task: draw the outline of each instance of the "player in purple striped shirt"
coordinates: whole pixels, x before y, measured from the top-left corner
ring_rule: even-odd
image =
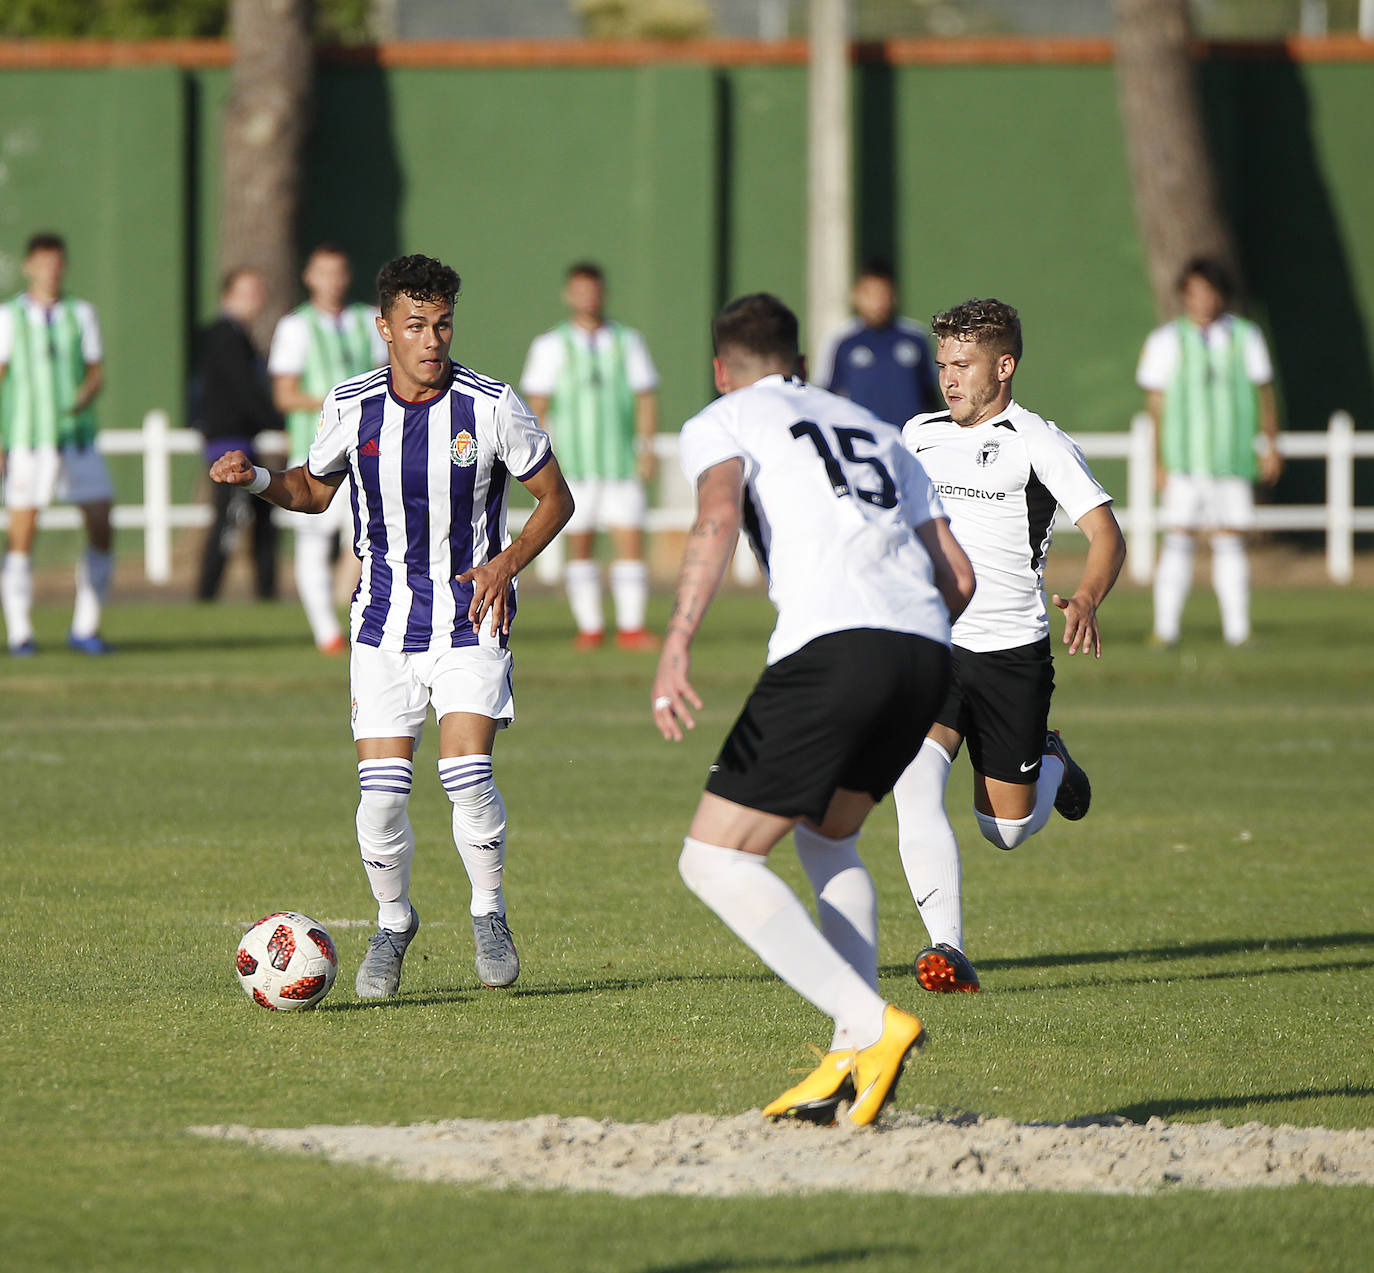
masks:
[[[439,724],[439,776],[453,804],[453,837],[471,880],[477,975],[488,986],[509,986],[520,972],[502,891],[506,816],[491,761],[495,733],[514,719],[511,656],[506,644],[515,610],[515,576],[549,544],[571,515],[574,503],[546,435],[512,388],[452,361],[453,309],[462,281],[450,267],[416,254],[389,262],[378,275],[379,331],[388,348],[388,367],[345,381],[329,392],[306,464],[275,475],[251,465],[241,452],[227,453],[209,471],[213,480],[239,485],[286,510],[323,513],[347,478],[353,513],[354,546],[363,570],[351,611],[351,689],[361,793],[357,819],[358,844],[378,909],[378,927],[357,975],[359,997],[382,998],[398,992],[404,953],[420,925],[408,891],[414,838],[407,812],[414,750],[431,703]],[[507,491],[513,475],[538,501],[518,537],[511,541],[506,529]]]

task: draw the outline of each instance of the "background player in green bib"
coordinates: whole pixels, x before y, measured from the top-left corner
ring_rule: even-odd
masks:
[[[1271,361],[1263,336],[1255,324],[1227,311],[1233,288],[1224,267],[1209,258],[1197,258],[1185,264],[1178,283],[1184,314],[1149,335],[1136,373],[1156,428],[1164,536],[1154,584],[1154,642],[1170,646],[1178,641],[1182,611],[1192,580],[1195,533],[1210,531],[1214,585],[1221,614],[1223,637],[1229,645],[1241,645],[1250,637],[1249,572],[1244,535],[1253,525],[1253,483],[1257,476],[1268,486],[1277,481],[1282,463],[1276,445],[1278,427]],[[1256,437],[1263,437],[1257,463]]]
[[[326,243],[313,248],[302,275],[309,300],[282,318],[275,329],[268,362],[275,405],[285,415],[290,442],[288,466],[303,465],[316,432],[324,398],[338,383],[386,363],[386,351],[376,327],[377,310],[369,305],[347,301],[352,278],[349,260],[340,247]],[[295,583],[317,648],[328,655],[342,652],[346,645],[334,603],[334,560],[356,576],[356,559],[352,553],[336,554],[337,535],[352,535],[349,501],[337,501],[325,516],[293,515]]]
[[[32,584],[31,551],[40,509],[60,499],[80,506],[89,544],[77,564],[76,601],[68,642],[73,649],[97,656],[110,650],[99,634],[101,613],[113,570],[111,515],[113,488],[104,462],[95,445],[97,426],[92,404],[102,385],[102,347],[96,312],[89,303],[62,294],[67,260],[64,240],[55,233],[40,233],[28,240],[23,268],[28,288],[0,307],[0,472],[4,473],[9,532],[0,585],[8,648],[12,655],[27,656],[36,652],[31,621]]]
[[[536,338],[529,349],[520,385],[527,404],[554,439],[577,507],[566,529],[569,559],[564,576],[577,631],[576,648],[593,649],[603,642],[600,572],[592,554],[597,529],[610,531],[614,553],[609,577],[616,614],[617,644],[626,649],[656,649],[657,641],[643,627],[649,585],[642,530],[646,508],[643,483],[653,477],[655,461],[652,444],[657,425],[656,372],[640,333],[604,317],[605,283],[600,267],[581,261],[568,269],[563,297],[570,319]]]

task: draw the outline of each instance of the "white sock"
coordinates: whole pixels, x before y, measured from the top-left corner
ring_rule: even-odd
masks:
[[[871,876],[857,852],[858,833],[842,839],[827,838],[811,827],[798,823],[794,831],[797,854],[815,893],[822,935],[863,978],[872,989],[877,990],[877,895]],[[829,1050],[841,1050],[855,1046],[837,1025]]]
[[[835,1021],[836,1029],[856,1047],[869,1046],[881,1036],[885,1001],[819,931],[801,901],[758,855],[711,845],[687,837],[678,863],[685,884],[791,988]]]
[[[333,600],[333,565],[331,561],[332,534],[297,529],[295,535],[294,567],[296,588],[316,645],[322,647],[338,639],[342,633]]]
[[[31,615],[33,588],[31,562],[28,554],[9,550],[5,555],[3,567],[0,571],[0,605],[3,609],[8,646],[13,648],[33,638]]]
[[[566,590],[576,626],[580,633],[599,633],[603,630],[600,573],[597,563],[589,560],[576,560],[567,562],[564,573]]]
[[[946,943],[962,951],[961,862],[958,842],[945,808],[945,790],[952,759],[940,744],[928,738],[893,789],[898,821],[899,851],[906,878],[932,945]]]
[[[506,808],[493,779],[491,755],[474,755],[441,758],[438,765],[440,779],[453,805],[452,821],[454,841],[469,877],[472,888],[470,910],[473,917],[496,913],[505,915],[506,909],[502,886],[505,855]]]
[[[356,818],[359,848],[372,892],[378,903],[378,927],[402,933],[409,927],[411,911],[409,892],[410,871],[414,850],[414,835],[407,813],[413,770],[412,762],[401,757],[359,762],[358,767],[361,796]]]
[[[610,568],[610,586],[616,614],[617,630],[635,632],[644,628],[649,586],[649,580],[647,563],[636,559],[619,559],[612,562]]]
[[[1218,599],[1224,640],[1232,646],[1243,644],[1250,636],[1250,597],[1248,556],[1243,536],[1233,533],[1218,533],[1211,538],[1213,584]]]
[[[111,553],[87,547],[78,561],[76,569],[76,596],[71,628],[72,636],[86,638],[98,635],[103,607],[113,572],[113,561]]]
[[[1043,828],[1049,820],[1065,769],[1063,761],[1056,755],[1047,753],[1042,756],[1041,766],[1035,789],[1035,802],[1031,815],[1018,820],[996,818],[973,809],[984,838],[997,847],[1006,850],[1013,849]]]
[[[1182,612],[1192,582],[1194,542],[1192,536],[1186,533],[1171,531],[1164,534],[1154,582],[1154,633],[1160,640],[1173,643],[1179,639]]]

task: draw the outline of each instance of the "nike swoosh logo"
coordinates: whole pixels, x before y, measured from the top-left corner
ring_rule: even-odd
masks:
[[[924,898],[917,898],[916,900],[918,907],[924,906],[939,890],[936,888],[930,891]]]
[[[1020,766],[1020,771],[1024,773],[1031,771],[1040,762],[1037,760],[1027,763],[1022,763]]]
[[[870,1082],[856,1097],[851,1107],[861,1105],[867,1098],[879,1081],[881,1075]]]
[[[928,446],[916,448],[914,453],[917,454],[933,449],[935,449],[933,445],[928,445]]]

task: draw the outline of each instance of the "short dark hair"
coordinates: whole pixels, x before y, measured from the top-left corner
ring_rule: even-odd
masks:
[[[564,277],[569,280],[575,277],[588,277],[604,285],[605,279],[604,270],[596,263],[588,260],[580,260],[569,266]]]
[[[895,287],[896,283],[895,271],[890,261],[884,258],[876,257],[871,257],[864,260],[858,272],[857,278],[875,278],[883,280]]]
[[[417,254],[397,258],[385,264],[379,272],[376,283],[379,309],[383,315],[388,313],[401,294],[423,302],[454,302],[461,289],[461,278],[452,268],[433,258]]]
[[[946,339],[969,341],[989,348],[998,355],[1009,354],[1020,362],[1023,346],[1021,325],[1018,312],[1015,308],[994,298],[972,298],[932,316],[931,330],[937,340]]]
[[[334,241],[322,241],[313,246],[307,256],[307,260],[321,254],[337,256],[348,260],[348,253],[340,244]]]
[[[1222,262],[1215,257],[1205,256],[1197,256],[1188,260],[1180,271],[1176,286],[1178,292],[1182,293],[1190,277],[1201,277],[1215,289],[1227,303],[1234,296],[1234,283],[1230,272]]]
[[[63,236],[55,232],[46,231],[34,233],[27,242],[25,252],[26,258],[36,252],[53,250],[66,254],[66,244]]]
[[[770,293],[756,293],[740,297],[730,302],[717,314],[712,324],[713,347],[717,356],[724,356],[726,350],[735,349],[763,359],[778,359],[793,367],[799,359],[799,326],[797,316],[779,299]]]

